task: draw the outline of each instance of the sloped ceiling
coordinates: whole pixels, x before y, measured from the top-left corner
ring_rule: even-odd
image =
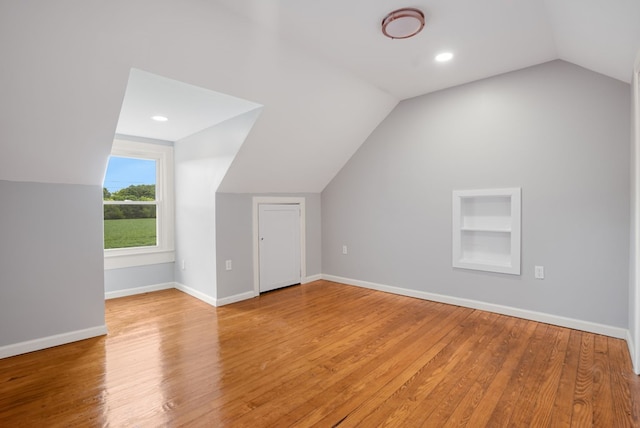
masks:
[[[225,190],[243,192],[319,192],[370,133],[398,102],[396,98],[337,68],[279,40],[276,35],[265,31],[210,1],[190,0],[91,1],[73,0],[55,2],[27,1],[0,3],[0,50],[2,54],[0,112],[0,140],[2,147],[0,158],[0,180],[101,185],[130,72],[133,68],[263,105],[263,111],[237,157],[238,165],[229,172],[234,178]]]
[[[457,0],[424,0],[401,5],[391,0],[316,1],[310,0],[168,0],[108,1],[65,0],[54,2],[25,0],[18,2],[0,1],[0,88],[0,179],[10,180],[101,185],[130,70],[134,68],[265,106],[219,189],[228,192],[320,192],[352,154],[401,99],[414,96],[559,58],[628,83],[634,59],[640,47],[640,0]],[[391,41],[380,34],[380,21],[389,12],[401,6],[421,7],[427,17],[427,27],[416,38]],[[434,64],[433,56],[444,49],[455,53],[453,62]]]
[[[634,59],[640,48],[640,1],[636,0],[419,0],[405,3],[387,0],[271,0],[218,0],[267,30],[280,34],[291,43],[296,43],[349,70],[366,81],[401,99],[407,98],[556,59],[562,59],[592,70],[629,83]],[[381,35],[381,23],[386,14],[401,7],[414,7],[423,11],[426,18],[425,29],[415,37],[404,40],[392,40]],[[434,56],[441,51],[454,52],[454,60],[446,64],[435,63]]]
[[[261,105],[227,95],[204,89],[132,68],[129,78],[116,129],[117,134],[175,142],[252,110],[259,109]],[[163,116],[167,121],[154,121],[153,116]]]

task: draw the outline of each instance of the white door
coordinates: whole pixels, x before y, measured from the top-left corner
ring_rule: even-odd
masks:
[[[259,237],[259,285],[260,293],[278,288],[301,283],[301,251],[300,228],[300,204],[260,204],[258,221]]]

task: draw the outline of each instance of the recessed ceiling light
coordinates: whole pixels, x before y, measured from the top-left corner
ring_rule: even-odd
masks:
[[[452,59],[453,58],[453,54],[450,52],[445,52],[438,54],[435,58],[435,60],[438,62],[446,62]]]
[[[394,39],[403,39],[411,37],[419,33],[423,28],[425,24],[424,14],[420,10],[413,8],[402,8],[394,11],[388,14],[382,21],[382,31],[385,36]]]
[[[152,116],[151,119],[158,122],[164,122],[168,121],[168,118],[164,116],[158,115],[154,115],[156,116]]]

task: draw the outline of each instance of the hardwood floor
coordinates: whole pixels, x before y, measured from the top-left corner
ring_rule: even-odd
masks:
[[[108,336],[0,360],[0,427],[110,426],[114,427],[203,426],[264,427],[309,426],[332,427],[416,426],[523,427],[640,427],[640,379],[632,373],[625,341],[496,314],[420,300],[322,281],[267,293],[257,298],[216,309],[174,289],[107,301]]]

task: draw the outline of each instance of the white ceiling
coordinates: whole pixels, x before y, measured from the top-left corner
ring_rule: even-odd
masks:
[[[634,59],[640,48],[640,0],[415,0],[408,4],[390,0],[150,0],[94,2],[65,0],[63,8],[56,2],[24,0],[0,2],[0,49],[2,53],[0,111],[0,180],[101,185],[114,133],[138,134],[171,141],[202,126],[210,126],[235,112],[221,111],[217,101],[203,107],[201,101],[242,99],[265,106],[219,188],[223,192],[275,193],[320,192],[400,100],[558,58],[627,82],[631,76]],[[127,84],[132,68],[177,81],[181,89],[205,88],[205,95],[158,97],[164,91],[151,86],[138,97],[155,101],[146,106],[151,113],[129,113],[129,90]],[[380,21],[389,12],[400,7],[418,7],[426,13],[426,30],[410,40],[389,40],[380,33]],[[167,109],[173,127],[184,112],[187,128],[173,135],[131,130],[129,120],[142,123],[163,101],[177,112]],[[457,56],[448,64],[433,63],[434,54],[449,49]],[[191,123],[202,113],[210,123]],[[236,113],[246,108],[235,105]]]
[[[117,126],[115,133],[169,141],[177,141],[210,127],[259,107],[260,105],[228,95],[205,89],[132,68],[129,78]],[[151,119],[155,115],[165,116],[169,121],[159,122]]]
[[[404,6],[419,7],[426,15],[426,28],[414,38],[403,40],[392,40],[382,35],[380,25],[385,15],[401,5],[391,0],[326,0],[322,1],[308,0],[217,0],[227,8],[245,19],[291,44],[328,61],[400,100],[556,59],[563,59],[628,83],[636,53],[640,47],[640,0],[532,0],[524,1],[502,0],[422,0]],[[135,70],[131,74],[117,128],[117,133],[175,141],[260,105]],[[435,55],[446,50],[456,55],[450,63],[439,63],[434,60]],[[172,117],[169,123],[154,123],[148,119],[151,115],[160,113]]]
[[[415,0],[409,3],[399,3],[393,0],[243,0],[217,0],[247,19],[344,68],[377,87],[401,99],[407,98],[556,59],[562,59],[629,83],[634,59],[640,47],[640,0]],[[392,40],[381,35],[380,24],[386,14],[399,7],[417,7],[425,13],[426,25],[423,31],[412,39]],[[434,56],[444,50],[455,54],[454,60],[447,64],[435,63]]]

